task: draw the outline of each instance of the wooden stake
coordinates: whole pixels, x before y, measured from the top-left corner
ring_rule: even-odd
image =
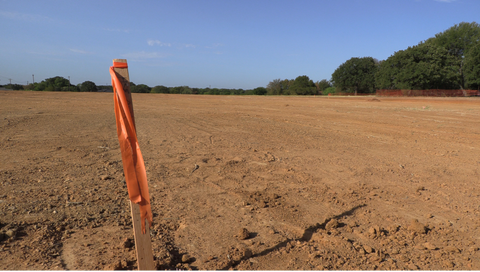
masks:
[[[153,259],[153,255],[148,221],[145,224],[146,233],[142,234],[141,223],[140,209],[138,204],[133,203],[130,201],[132,221],[133,225],[135,244],[136,254],[137,258],[138,270],[156,270],[155,265]],[[132,119],[134,122],[133,105],[130,89],[128,68],[114,68],[114,70],[118,75],[125,93],[126,98],[128,102]],[[118,62],[127,63],[126,59],[114,59],[113,62]]]
[[[137,258],[138,270],[156,270],[153,258],[153,255],[148,221],[146,223],[145,227],[146,231],[145,235],[142,233],[141,224],[140,209],[138,204],[133,203],[130,201],[134,234],[136,254]]]

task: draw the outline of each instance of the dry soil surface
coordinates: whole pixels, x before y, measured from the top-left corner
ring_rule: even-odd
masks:
[[[479,198],[480,100],[475,98],[414,98],[350,97],[346,98],[308,97],[206,96],[148,94],[134,94],[134,107],[140,146],[146,163],[154,220],[151,236],[157,269],[322,270],[458,269],[480,270]],[[112,93],[62,93],[1,91],[0,97],[0,270],[137,269],[128,199],[115,125]]]

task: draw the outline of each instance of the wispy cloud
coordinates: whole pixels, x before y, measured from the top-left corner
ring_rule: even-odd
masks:
[[[184,44],[183,46],[186,48],[196,48],[197,46],[193,44]]]
[[[205,48],[212,49],[224,46],[224,44],[220,43],[215,43],[208,46],[205,46]]]
[[[52,22],[53,20],[52,18],[45,16],[33,14],[20,13],[16,12],[0,11],[0,17],[1,17],[13,20],[18,20],[34,22]]]
[[[164,58],[168,56],[168,54],[161,53],[157,52],[149,52],[142,51],[138,52],[133,52],[125,54],[122,55],[122,57],[133,60],[134,61],[146,60],[151,59],[155,59]]]
[[[128,29],[117,29],[107,28],[103,28],[103,30],[111,32],[118,32],[125,33],[129,33],[132,31]]]
[[[169,43],[162,42],[158,40],[149,40],[147,41],[148,45],[152,46],[156,45],[161,46],[166,46],[170,47],[172,45]]]
[[[82,54],[93,54],[90,52],[86,51],[72,48],[71,47],[70,51],[75,53]]]

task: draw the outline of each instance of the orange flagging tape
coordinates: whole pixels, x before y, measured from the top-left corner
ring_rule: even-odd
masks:
[[[114,66],[110,67],[110,71],[114,93],[114,106],[118,138],[119,140],[127,188],[130,200],[134,203],[139,204],[141,219],[142,232],[145,233],[145,219],[148,220],[150,227],[152,226],[153,218],[151,210],[145,166],[138,142],[135,128],[135,124],[121,83],[114,69],[118,67],[114,62]],[[118,68],[126,68],[126,62],[124,67]]]
[[[113,67],[116,68],[128,68],[128,64],[125,62],[113,62]]]

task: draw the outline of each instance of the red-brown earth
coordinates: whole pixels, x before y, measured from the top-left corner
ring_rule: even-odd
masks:
[[[140,146],[146,163],[154,220],[151,236],[155,262],[158,269],[321,270],[421,269],[426,270],[480,270],[479,198],[480,136],[480,100],[476,98],[288,97],[170,95],[155,94],[133,94],[135,115]],[[137,269],[129,206],[115,124],[112,93],[69,93],[0,91],[0,270],[62,270]]]

